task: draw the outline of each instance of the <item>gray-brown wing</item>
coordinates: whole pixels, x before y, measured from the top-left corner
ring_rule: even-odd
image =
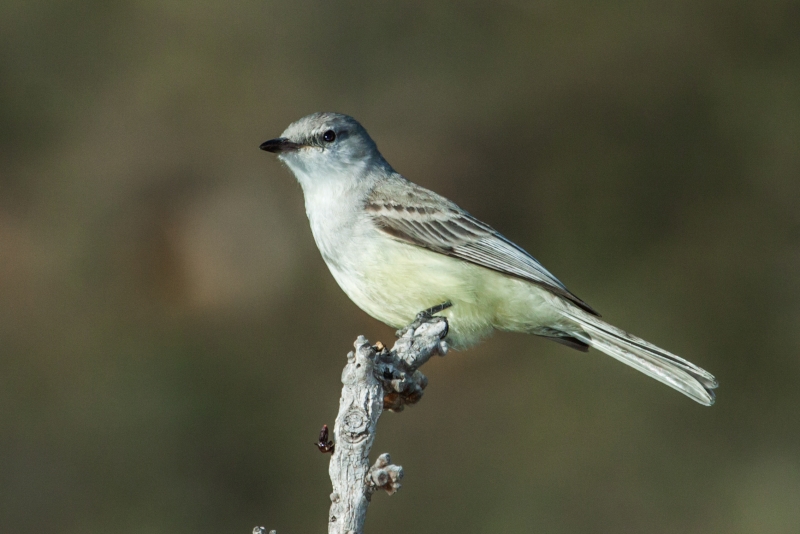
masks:
[[[489,269],[530,281],[573,303],[588,312],[598,315],[591,307],[574,295],[533,257],[495,230],[444,198],[430,191],[404,180],[373,190],[364,207],[379,229],[396,239],[440,253],[461,259]]]

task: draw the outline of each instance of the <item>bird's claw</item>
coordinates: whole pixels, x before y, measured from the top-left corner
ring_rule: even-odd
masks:
[[[422,311],[417,314],[415,320],[407,326],[401,329],[396,331],[395,335],[398,339],[410,331],[415,331],[418,327],[434,318],[434,315],[452,306],[452,302],[447,301]],[[446,336],[446,331],[443,337]]]
[[[419,320],[424,320],[431,319],[435,314],[452,307],[452,301],[447,301],[422,311],[417,314],[416,318],[419,322]]]

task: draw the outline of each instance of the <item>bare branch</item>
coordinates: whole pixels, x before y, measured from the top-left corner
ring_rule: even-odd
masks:
[[[369,456],[375,436],[377,423],[383,409],[398,411],[419,401],[427,384],[427,378],[417,369],[435,354],[444,355],[448,349],[443,339],[447,334],[447,322],[445,318],[421,314],[411,325],[398,332],[399,339],[390,351],[378,342],[374,348],[362,335],[355,341],[355,351],[348,354],[348,362],[342,373],[343,386],[339,412],[334,426],[335,446],[329,466],[329,473],[333,487],[328,526],[329,534],[362,534],[368,505],[375,491],[382,488],[390,495],[400,488],[403,475],[402,467],[393,465],[387,453],[380,455],[373,466],[369,466]]]

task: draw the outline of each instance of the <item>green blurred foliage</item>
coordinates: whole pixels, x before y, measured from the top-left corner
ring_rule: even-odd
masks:
[[[394,167],[411,179],[445,194],[528,249],[610,321],[690,359],[720,377],[719,403],[708,410],[598,353],[580,354],[536,338],[500,334],[475,349],[429,363],[430,388],[419,407],[383,417],[376,446],[406,468],[404,488],[396,497],[375,496],[366,527],[372,532],[504,532],[791,533],[800,529],[800,276],[800,3],[787,0],[760,2],[361,2],[56,2],[5,0],[0,6],[0,532],[127,533],[248,532],[258,523],[286,534],[324,530],[330,492],[326,459],[313,446],[320,425],[333,422],[346,352],[358,333],[389,343],[393,333],[358,310],[335,285],[312,243],[298,187],[286,170],[256,147],[305,114],[326,109],[361,119]]]

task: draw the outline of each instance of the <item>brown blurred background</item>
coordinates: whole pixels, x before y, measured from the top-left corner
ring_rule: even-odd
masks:
[[[377,494],[368,516],[368,532],[727,533],[800,533],[800,5],[797,1],[557,2],[200,2],[4,0],[0,5],[0,533],[248,533],[257,523],[285,534],[325,531],[328,504],[327,459],[312,446],[320,426],[334,419],[345,356],[357,334],[390,343],[393,332],[358,310],[337,287],[312,243],[299,188],[288,171],[257,147],[303,115],[324,110],[348,113],[362,121],[398,172],[451,198],[526,248],[608,320],[710,369],[722,382],[715,408],[701,406],[597,352],[585,355],[531,336],[497,335],[476,349],[435,360],[426,368],[431,384],[420,406],[382,417],[375,453],[387,451],[407,470],[403,490],[392,499]]]

